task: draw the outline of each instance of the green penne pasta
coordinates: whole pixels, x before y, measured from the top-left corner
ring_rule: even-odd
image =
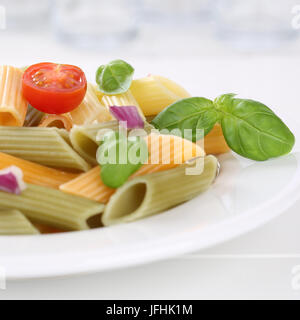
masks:
[[[43,128],[37,127],[33,128],[0,126],[0,151],[20,158],[38,163],[47,166],[84,171],[90,170],[90,165],[75,152],[70,145],[69,136],[67,131],[63,129],[51,128]]]
[[[119,127],[118,121],[111,121],[109,122],[78,126],[75,125],[70,132],[70,137],[71,143],[73,147],[85,160],[94,165],[97,165],[96,156],[96,152],[99,145],[96,138],[99,130],[112,130],[116,131]]]
[[[38,126],[41,120],[45,114],[42,112],[34,108],[30,105],[28,105],[28,107],[24,123],[25,128],[26,127],[31,127]]]
[[[0,210],[0,235],[33,235],[41,233],[30,223],[30,222],[20,211],[16,210]]]
[[[214,181],[218,171],[218,160],[213,156],[208,156],[204,158],[204,166],[201,175],[187,175],[186,170],[192,165],[188,164],[172,169],[138,177],[128,182],[118,189],[116,193],[111,197],[102,216],[102,221],[105,226],[134,221],[163,211],[193,198],[207,189]]]
[[[99,145],[99,140],[97,143],[97,134],[102,129],[104,134],[107,130],[112,130],[116,131],[119,129],[119,125],[118,121],[111,121],[109,122],[87,125],[79,126],[75,126],[71,129],[70,136],[71,143],[74,149],[87,161],[91,164],[96,165],[98,164],[96,160],[96,152]],[[149,133],[155,127],[146,122],[144,130]]]
[[[45,187],[28,184],[26,190],[20,195],[16,195],[4,192],[0,192],[0,209],[15,209],[19,210],[28,218],[34,222],[36,222],[67,230],[83,230],[90,228],[89,220],[94,224],[95,217],[104,211],[104,205],[98,202],[65,193],[61,191]],[[100,227],[100,216],[98,225]]]

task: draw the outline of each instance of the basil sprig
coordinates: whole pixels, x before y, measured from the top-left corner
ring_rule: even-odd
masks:
[[[104,135],[102,144],[98,147],[97,154],[97,160],[101,168],[101,178],[104,184],[112,188],[117,188],[123,185],[133,173],[137,171],[148,159],[148,148],[144,138],[135,136],[127,138],[122,132],[109,132]]]
[[[194,97],[181,100],[171,105],[165,109],[160,113],[152,120],[152,124],[157,128],[161,130],[163,129],[167,129],[170,131],[174,129],[179,129],[183,137],[184,130],[188,129],[192,129],[192,136],[191,140],[195,143],[197,139],[196,134],[196,129],[204,129],[204,135],[208,134],[218,120],[218,112],[214,107],[212,101],[208,99],[200,97]],[[176,133],[176,130],[173,131]]]
[[[270,109],[262,103],[252,100],[235,98],[233,94],[226,94],[217,98],[214,103],[221,116],[221,121],[220,121],[225,139],[230,148],[237,153],[247,158],[261,161],[280,156],[289,153],[292,149],[295,143],[295,138],[293,134],[278,116]]]
[[[251,159],[261,161],[280,156],[289,153],[293,148],[295,141],[294,135],[278,116],[270,109],[262,103],[252,100],[235,98],[235,94],[224,94],[212,101],[204,98],[189,98],[181,100],[168,107],[155,117],[152,123],[159,130],[166,129],[171,130],[176,128],[181,130],[188,129],[204,129],[204,136],[208,133],[218,121],[221,125],[226,142],[231,149],[242,156]],[[193,133],[192,141],[196,142],[196,137]]]
[[[134,69],[131,65],[126,62],[122,60],[115,60],[105,65],[101,65],[98,69],[96,73],[96,81],[98,85],[99,90],[105,94],[121,94],[126,92],[130,87],[133,79]]]

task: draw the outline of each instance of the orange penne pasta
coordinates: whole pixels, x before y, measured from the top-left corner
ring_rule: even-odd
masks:
[[[149,162],[155,159],[157,163],[144,164],[139,170],[130,177],[131,180],[134,177],[151,173],[171,169],[192,158],[205,155],[204,151],[197,145],[187,140],[174,136],[152,134],[146,137],[149,153]],[[100,177],[101,168],[98,166],[91,170],[60,186],[60,190],[81,196],[104,203],[107,203],[110,197],[115,193],[116,189],[108,188],[102,181]],[[151,152],[151,145],[155,151]]]
[[[0,153],[0,169],[3,169],[11,165],[14,165],[20,168],[23,172],[24,177],[24,181],[33,184],[41,186],[45,186],[54,188],[58,188],[62,184],[73,179],[79,175],[77,174],[69,173],[50,168],[25,160],[3,153]]]
[[[85,173],[80,175],[76,178],[60,186],[59,189],[65,192],[73,194],[84,197],[101,202],[106,204],[110,197],[114,194],[115,190],[106,186],[102,181],[100,177],[101,168],[98,166]]]
[[[111,121],[113,118],[106,107],[100,102],[94,88],[92,84],[89,83],[87,87],[87,91],[84,99],[82,103],[75,109],[67,114],[73,125],[77,125],[90,124],[94,122],[104,122]]]
[[[39,127],[53,127],[62,128],[67,130],[70,131],[72,127],[72,122],[68,116],[66,115],[62,115],[46,114],[42,119],[39,125]]]
[[[222,129],[220,125],[216,124],[209,134],[206,135],[204,139],[204,147],[206,154],[218,154],[225,153],[230,151],[230,149],[227,144],[223,135]]]
[[[24,122],[26,114],[28,104],[24,98],[22,94],[22,72],[20,69],[10,66],[1,66],[0,69],[0,125],[9,126],[22,126]]]
[[[32,224],[39,230],[41,234],[49,234],[65,232],[65,230],[60,229],[50,226],[43,224],[33,222]]]

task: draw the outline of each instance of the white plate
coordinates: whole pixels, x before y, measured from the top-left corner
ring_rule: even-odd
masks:
[[[299,198],[300,192],[300,157],[299,148],[297,145],[292,154],[265,162],[255,162],[244,159],[230,153],[219,157],[222,172],[211,189],[193,200],[159,215],[142,220],[134,223],[89,231],[39,236],[20,236],[0,237],[0,266],[5,268],[8,279],[14,279],[59,276],[107,270],[151,262],[209,247],[241,235],[262,225],[283,212]],[[295,124],[292,128],[297,137],[299,137],[299,126]]]

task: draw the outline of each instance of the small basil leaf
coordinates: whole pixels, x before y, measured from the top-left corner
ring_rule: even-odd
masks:
[[[102,73],[105,67],[105,65],[102,65],[97,69],[96,74],[96,82],[99,86],[101,83],[101,79]]]
[[[295,138],[293,134],[289,129],[275,113],[262,103],[253,100],[245,99],[235,99],[233,94],[227,94],[219,97],[214,102],[216,107],[220,112],[222,130],[227,143],[232,150],[241,155],[247,158],[255,160],[262,161],[289,153],[293,147],[295,142]]]
[[[97,160],[101,167],[101,178],[104,184],[112,188],[117,188],[124,184],[132,174],[138,170],[146,161],[148,158],[148,148],[144,139],[140,137],[132,137],[127,139],[123,134],[117,133],[111,133],[104,137],[104,141],[98,149],[97,152]]]
[[[96,73],[96,81],[98,85],[100,91],[106,94],[121,94],[125,92],[130,88],[132,81],[134,72],[134,68],[129,64],[122,60],[114,60],[107,64],[108,65],[103,65],[99,67]]]
[[[170,131],[174,129],[179,129],[184,137],[184,130],[188,129],[192,129],[192,137],[189,139],[196,143],[197,138],[196,129],[204,129],[204,135],[208,134],[219,119],[218,112],[214,107],[214,105],[212,101],[208,99],[200,97],[194,97],[181,100],[171,105],[165,109],[154,118],[151,123],[159,130],[166,129]]]

